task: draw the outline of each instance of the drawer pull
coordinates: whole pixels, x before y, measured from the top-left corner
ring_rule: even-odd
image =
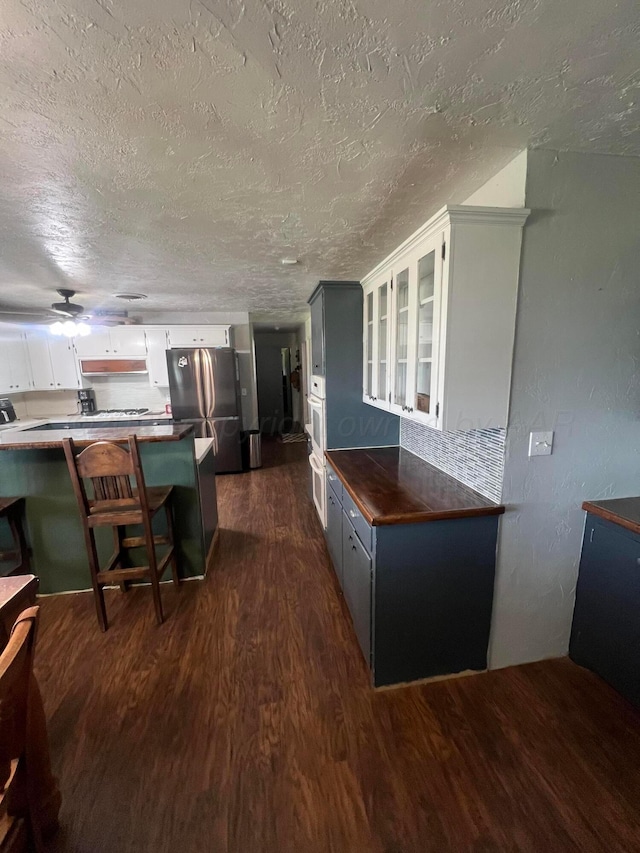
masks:
[[[350,508],[349,513],[350,517],[354,519],[358,517],[359,514],[355,511],[351,509]]]

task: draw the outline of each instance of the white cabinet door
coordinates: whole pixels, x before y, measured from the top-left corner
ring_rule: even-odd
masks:
[[[117,326],[111,328],[109,333],[111,350],[110,355],[138,358],[144,358],[147,351],[145,333],[143,327],[129,326]]]
[[[150,384],[155,387],[168,387],[169,383],[168,368],[166,356],[167,344],[167,333],[166,329],[145,329],[147,352],[147,365]]]
[[[391,407],[389,357],[391,330],[390,306],[391,302],[391,274],[386,273],[373,281],[364,291],[364,369],[363,398],[365,402],[387,410]]]
[[[31,378],[29,358],[25,336],[22,333],[16,336],[13,346],[11,348],[10,366],[11,376],[10,391],[22,393],[32,390],[32,382]]]
[[[10,394],[12,381],[11,374],[11,351],[13,344],[13,336],[10,334],[1,333],[0,340],[0,395]]]
[[[50,338],[49,343],[49,350],[55,390],[70,389],[77,389],[83,387],[82,381],[79,372],[75,350],[70,340],[63,338]]]
[[[92,327],[91,333],[85,337],[78,337],[73,340],[73,344],[78,357],[85,358],[98,358],[112,355],[112,348],[110,331],[103,327]]]
[[[169,327],[169,344],[171,348],[208,347],[229,346],[229,326],[209,326],[175,326]]]
[[[55,384],[53,370],[50,357],[49,342],[47,338],[43,335],[33,335],[29,334],[27,337],[27,346],[33,383],[32,390],[41,391],[50,391],[55,389]]]
[[[409,403],[412,398],[412,378],[413,372],[410,368],[415,349],[411,332],[413,325],[412,319],[413,307],[410,297],[412,271],[407,258],[404,265],[399,262],[399,269],[392,277],[392,351],[391,398],[390,410],[401,415],[406,414],[409,408]]]
[[[418,420],[435,427],[439,413],[438,392],[438,378],[442,280],[443,263],[442,258],[442,237],[437,236],[418,248],[411,258],[412,282],[410,293],[412,308],[410,312],[413,357],[411,362],[412,372],[410,383],[412,390],[412,397],[408,403],[408,412],[414,420]]]

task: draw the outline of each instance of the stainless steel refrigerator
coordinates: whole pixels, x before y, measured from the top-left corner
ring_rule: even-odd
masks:
[[[242,471],[241,436],[242,425],[238,368],[235,350],[229,348],[167,349],[167,357],[172,413],[175,421],[195,423],[197,437],[213,437],[217,474]]]

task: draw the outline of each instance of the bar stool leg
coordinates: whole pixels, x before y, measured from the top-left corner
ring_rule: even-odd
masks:
[[[103,588],[97,577],[99,570],[99,559],[96,546],[94,532],[91,528],[85,528],[85,539],[94,594],[94,599],[99,626],[104,633],[108,627]]]
[[[173,582],[175,587],[179,587],[180,581],[178,573],[178,568],[177,557],[175,549],[175,543],[172,504],[171,500],[168,500],[165,505],[165,510],[167,522],[169,545],[172,551],[171,564]]]

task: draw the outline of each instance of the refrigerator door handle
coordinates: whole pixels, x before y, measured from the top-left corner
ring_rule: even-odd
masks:
[[[201,350],[195,350],[193,355],[194,367],[194,372],[196,391],[198,411],[201,418],[205,418],[205,404],[203,392],[203,380],[201,358]]]
[[[212,359],[209,350],[203,349],[201,351],[203,359],[203,369],[202,373],[204,382],[204,390],[206,413],[205,417],[212,418],[215,408],[215,388]]]

